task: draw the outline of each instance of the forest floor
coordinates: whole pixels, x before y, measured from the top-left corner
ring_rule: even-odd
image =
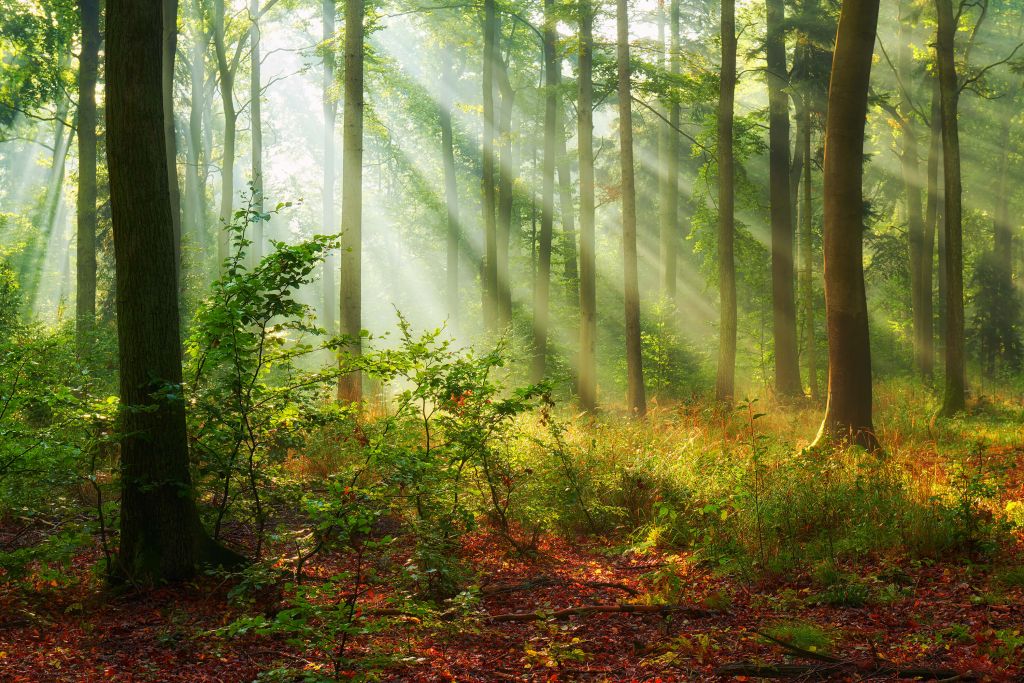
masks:
[[[997,568],[966,563],[924,563],[894,558],[863,558],[853,571],[883,599],[856,606],[830,606],[816,599],[811,577],[800,574],[755,584],[718,576],[684,554],[631,554],[589,541],[578,544],[555,537],[541,539],[535,558],[515,558],[501,540],[481,531],[470,536],[463,550],[479,572],[479,598],[469,616],[446,622],[398,614],[384,621],[376,633],[359,635],[347,647],[350,658],[376,661],[373,674],[389,681],[682,681],[757,680],[748,673],[726,674],[717,668],[738,662],[808,666],[783,670],[793,680],[898,680],[903,667],[936,667],[935,676],[947,680],[1024,681],[1024,586],[999,584]],[[295,648],[279,636],[246,635],[231,638],[212,633],[241,614],[228,600],[229,585],[211,576],[190,584],[142,593],[108,593],[95,571],[103,556],[98,552],[80,555],[64,575],[0,585],[0,681],[200,681],[249,682],[268,669],[285,665],[334,678],[320,653]],[[673,603],[690,609],[649,612],[590,612],[552,619],[555,610],[596,605],[656,605],[671,593]],[[387,576],[400,567],[400,556],[359,599],[361,614],[370,615],[390,597]],[[306,570],[312,581],[340,570],[341,557],[326,557]],[[1003,561],[1021,567],[1024,537]],[[529,615],[502,622],[492,617],[510,614]]]

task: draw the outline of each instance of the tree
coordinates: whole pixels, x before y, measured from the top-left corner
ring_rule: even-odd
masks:
[[[107,147],[116,268],[120,390],[122,409],[120,547],[116,572],[135,583],[185,579],[192,576],[201,562],[236,562],[238,558],[211,541],[202,526],[192,494],[182,384],[178,297],[175,278],[174,237],[163,120],[162,52],[151,47],[160,43],[164,24],[161,3],[107,0],[106,61]]]
[[[666,159],[661,177],[660,212],[661,291],[664,297],[671,301],[675,300],[677,288],[677,267],[679,236],[678,231],[680,145],[678,131],[680,126],[681,110],[678,98],[673,97],[668,106],[668,125],[661,127],[663,141],[661,146]],[[669,55],[669,72],[674,76],[679,76],[681,70],[680,47],[680,0],[671,0],[669,11],[670,36]]]
[[[444,178],[447,237],[446,253],[447,257],[446,268],[447,281],[446,286],[447,313],[451,323],[457,330],[459,302],[459,252],[462,244],[457,179],[454,152],[452,117],[454,84],[454,73],[451,54],[445,50],[442,77],[442,90],[438,110],[439,125],[441,130],[441,149]]]
[[[177,51],[178,30],[177,26],[178,0],[161,0],[163,9],[163,22],[162,43],[163,57],[162,86],[164,91],[163,98],[163,118],[165,129],[165,153],[167,157],[167,168],[174,234],[175,262],[175,278],[180,281],[182,233],[181,201],[177,170],[177,145],[176,122],[174,111],[174,64]]]
[[[485,330],[492,332],[496,329],[498,316],[497,238],[496,217],[496,163],[495,140],[495,93],[494,74],[497,57],[497,43],[498,23],[494,0],[484,0],[482,87],[483,138],[482,143],[481,177],[484,236],[484,251],[481,278],[482,305]]]
[[[646,400],[643,379],[640,319],[640,300],[638,278],[636,198],[633,150],[631,72],[630,61],[629,28],[627,0],[617,0],[617,61],[621,182],[624,297],[627,376],[627,404],[635,416],[642,417],[646,412]]]
[[[802,396],[803,392],[800,377],[797,344],[795,296],[794,292],[793,225],[790,185],[790,133],[787,82],[784,0],[766,0],[767,33],[766,40],[767,79],[769,99],[769,163],[772,283],[775,389],[781,396]]]
[[[322,93],[324,128],[324,152],[322,203],[322,217],[325,230],[332,230],[335,223],[335,185],[336,133],[337,99],[334,95],[333,90],[335,75],[335,48],[336,0],[323,0],[322,5],[323,70]],[[324,257],[322,287],[323,293],[324,325],[329,334],[334,334],[337,329],[338,300],[335,279],[338,265],[335,253],[333,249]]]
[[[545,375],[549,319],[552,239],[553,235],[556,153],[556,133],[558,100],[556,88],[560,66],[556,56],[556,30],[553,0],[544,0],[545,17],[543,33],[543,47],[545,67],[544,112],[544,129],[543,136],[544,152],[542,174],[541,226],[537,251],[538,257],[534,287],[533,360],[531,373],[533,381],[540,381]]]
[[[872,451],[879,446],[872,422],[872,381],[867,307],[863,267],[863,198],[862,194],[864,130],[872,59],[879,7],[879,0],[845,0],[841,9],[831,73],[825,134],[824,173],[824,268],[826,315],[829,346],[829,363],[826,411],[815,444],[831,440],[856,443]]]
[[[718,145],[717,149],[718,181],[718,235],[717,246],[720,307],[719,346],[716,385],[716,397],[719,401],[731,402],[734,392],[737,327],[737,302],[734,245],[735,238],[734,197],[733,114],[736,80],[735,0],[722,0],[721,13],[721,62],[720,89],[717,116]]]
[[[346,0],[345,10],[343,167],[341,225],[341,334],[349,338],[348,352],[355,356],[361,355],[361,311],[362,289],[361,266],[362,240],[362,168],[363,146],[363,80],[364,0]],[[339,377],[338,398],[345,401],[356,402],[362,400],[362,377],[358,370]]]
[[[251,148],[251,180],[253,209],[263,213],[263,143],[262,120],[262,87],[260,45],[261,36],[259,18],[259,0],[250,0],[249,9],[251,24],[249,37],[250,41],[250,99],[249,103]],[[250,261],[255,264],[262,258],[264,237],[264,221],[257,221],[253,226],[252,244],[250,250]]]
[[[585,411],[594,412],[597,406],[596,363],[596,305],[595,206],[593,132],[593,11],[590,0],[578,0],[579,41],[577,122],[578,140],[580,199],[580,324],[578,374],[578,389],[580,404]]]
[[[100,0],[79,0],[82,31],[79,72],[78,147],[79,166],[77,208],[76,337],[79,354],[84,353],[88,347],[96,313],[96,291],[97,259],[96,254],[97,202],[97,132],[96,90],[100,40]]]

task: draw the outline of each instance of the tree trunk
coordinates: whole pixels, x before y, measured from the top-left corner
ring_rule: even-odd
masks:
[[[811,106],[809,102],[805,102],[802,109],[798,132],[799,143],[802,147],[803,169],[803,202],[801,214],[801,244],[800,248],[803,259],[803,268],[801,274],[802,283],[806,349],[805,351],[809,388],[812,401],[816,403],[820,401],[818,377],[813,283],[814,279],[813,228],[813,198],[811,140]]]
[[[668,104],[669,125],[661,127],[663,139],[662,148],[666,157],[660,191],[660,223],[661,283],[662,296],[675,303],[677,291],[677,270],[679,239],[679,186],[680,146],[678,131],[680,125],[681,109],[678,101],[674,100]],[[679,75],[681,71],[680,46],[680,0],[671,0],[669,15],[670,34],[669,57],[669,72],[674,75]]]
[[[447,261],[446,266],[447,282],[446,291],[447,313],[450,325],[456,330],[458,326],[459,296],[459,254],[462,242],[459,218],[458,193],[453,137],[452,116],[454,89],[454,74],[451,54],[446,50],[443,57],[444,62],[441,100],[438,113],[441,132],[441,140],[447,220]]]
[[[162,38],[163,62],[162,79],[166,154],[168,178],[174,235],[175,257],[175,280],[180,282],[182,229],[180,186],[177,171],[177,145],[176,122],[174,111],[174,65],[177,49],[177,24],[178,0],[162,0],[163,12],[163,31]]]
[[[955,26],[951,0],[937,0],[938,33],[937,50],[942,128],[944,190],[946,303],[945,310],[945,382],[941,416],[951,416],[965,408],[966,377],[964,339],[963,264],[960,152],[958,134],[958,97],[959,87],[955,66],[954,44]]]
[[[924,238],[922,248],[922,287],[926,294],[922,298],[922,320],[925,326],[921,333],[925,346],[922,351],[922,374],[929,383],[933,380],[935,351],[934,346],[934,309],[932,293],[936,243],[936,235],[938,231],[940,245],[938,306],[940,318],[944,307],[945,291],[944,264],[941,257],[944,252],[941,246],[944,241],[941,215],[942,189],[939,183],[939,168],[942,152],[941,135],[941,106],[939,94],[938,80],[934,78],[933,82],[930,121],[930,138],[927,165],[927,195]]]
[[[100,0],[79,0],[82,28],[82,38],[78,79],[79,91],[78,124],[78,151],[79,163],[77,208],[76,337],[78,354],[82,354],[88,351],[96,314],[97,261],[96,252],[97,208],[97,184],[96,180],[97,162],[97,125],[96,90],[100,41]]]
[[[336,167],[336,133],[337,99],[333,94],[335,75],[335,46],[333,42],[336,28],[336,0],[322,0],[322,37],[325,44],[323,66],[322,97],[324,128],[324,154],[322,204],[322,218],[325,231],[332,232],[336,223]],[[338,273],[338,258],[336,250],[331,250],[324,259],[322,284],[323,294],[324,326],[330,336],[337,333],[337,317],[339,309],[336,280]]]
[[[553,0],[544,0],[544,11],[543,47],[545,67],[545,79],[542,184],[541,219],[538,249],[538,260],[534,284],[533,319],[533,355],[530,379],[536,383],[545,376],[549,321],[551,262],[554,214],[556,135],[558,97],[556,88],[560,66],[556,57],[556,20],[553,14]]]
[[[250,0],[250,16],[252,23],[250,31],[250,102],[251,158],[252,208],[260,213],[263,213],[263,146],[261,104],[262,88],[260,46],[261,36],[259,20],[260,9],[258,0]],[[251,264],[257,264],[262,259],[264,240],[264,221],[256,221],[252,226],[251,244],[249,259]]]
[[[512,119],[514,108],[515,93],[509,80],[507,64],[499,56],[496,66],[496,77],[500,98],[497,129],[499,141],[498,160],[497,214],[496,231],[497,250],[496,257],[497,307],[498,325],[500,330],[507,330],[512,321],[512,300],[509,251],[510,245],[515,181],[518,165],[513,159],[512,138]]]
[[[803,395],[798,362],[794,285],[793,230],[792,206],[790,200],[790,131],[787,86],[787,72],[784,21],[784,0],[766,0],[767,33],[766,44],[767,79],[769,99],[769,145],[770,209],[772,244],[772,283],[775,389],[778,394],[790,397]]]
[[[341,225],[341,334],[349,338],[347,352],[354,356],[361,356],[361,270],[363,118],[363,72],[364,0],[346,0],[345,10],[343,167]],[[356,402],[362,400],[362,376],[358,370],[339,377],[338,398],[343,401]]]
[[[182,377],[178,292],[175,283],[174,238],[163,112],[162,51],[152,49],[160,40],[164,25],[161,4],[122,0],[108,0],[106,43],[107,146],[116,267],[120,389],[122,408],[120,546],[117,573],[136,584],[185,579],[193,576],[200,562],[238,560],[211,541],[202,528],[193,497],[189,469],[184,400],[180,396]]]
[[[737,303],[734,246],[734,181],[733,124],[736,75],[735,0],[722,0],[721,15],[721,61],[720,94],[717,116],[718,146],[717,150],[718,172],[718,279],[720,299],[720,331],[716,389],[716,399],[730,404],[734,394],[737,327]]]
[[[643,377],[640,319],[640,300],[638,276],[636,197],[633,151],[631,81],[628,7],[627,0],[617,0],[617,62],[619,115],[620,162],[621,166],[622,220],[624,293],[627,380],[627,405],[635,417],[643,417],[646,412],[646,401]]]
[[[872,451],[879,447],[872,422],[872,383],[868,319],[863,268],[863,199],[862,195],[864,130],[871,66],[879,6],[878,0],[844,0],[840,16],[830,82],[825,137],[824,173],[824,271],[826,312],[829,346],[829,375],[826,413],[815,443],[819,444],[830,439],[856,443]]]
[[[190,64],[190,103],[188,144],[186,152],[185,199],[185,230],[189,231],[200,253],[208,253],[204,250],[208,215],[206,201],[207,156],[203,140],[203,117],[206,106],[205,79],[205,62],[210,33],[204,27],[193,37]],[[192,0],[191,10],[196,17],[200,16],[201,5],[199,0]]]
[[[483,40],[484,44],[482,73],[483,91],[482,97],[483,123],[482,158],[481,162],[482,206],[484,217],[484,252],[481,282],[483,316],[485,329],[491,333],[496,332],[498,320],[497,237],[496,214],[496,179],[495,122],[495,97],[494,72],[498,58],[497,35],[499,30],[495,0],[484,0]]]
[[[578,139],[580,202],[580,346],[578,366],[578,390],[581,409],[593,413],[597,406],[596,351],[596,287],[594,155],[593,150],[593,89],[592,72],[593,50],[593,10],[589,0],[578,0],[579,37],[578,82]]]
[[[221,201],[217,239],[218,268],[222,268],[229,251],[228,234],[226,227],[233,219],[235,143],[236,138],[237,114],[233,98],[234,70],[228,62],[225,31],[225,0],[214,0],[213,21],[213,36],[220,80],[220,91],[224,120],[223,146],[221,166]]]

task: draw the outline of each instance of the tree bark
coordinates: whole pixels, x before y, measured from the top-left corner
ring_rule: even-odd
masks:
[[[82,37],[78,80],[79,90],[78,123],[78,153],[79,161],[77,206],[76,337],[78,354],[82,354],[88,351],[96,314],[97,263],[96,250],[97,210],[96,206],[97,196],[97,117],[96,92],[100,41],[100,0],[80,0],[79,5],[82,27]]]
[[[190,61],[190,96],[189,131],[186,155],[185,194],[185,213],[184,228],[196,242],[195,246],[205,255],[208,216],[206,203],[207,153],[203,139],[203,119],[206,106],[205,79],[205,63],[210,34],[201,20],[201,0],[192,0],[191,10],[195,19],[197,35],[192,37]]]
[[[363,134],[363,72],[364,0],[346,0],[345,13],[345,57],[342,203],[341,218],[341,334],[349,338],[347,352],[355,357],[361,355],[361,323],[362,181]],[[339,377],[338,398],[343,401],[356,402],[362,400],[362,376],[358,370]]]
[[[879,7],[879,0],[844,0],[840,16],[830,82],[825,138],[824,175],[824,269],[826,312],[829,345],[829,374],[826,413],[815,444],[830,440],[856,443],[872,451],[879,447],[872,422],[872,383],[868,319],[863,268],[863,199],[862,195],[864,130],[872,59]]]
[[[545,79],[542,184],[541,219],[538,249],[538,260],[534,285],[533,319],[533,354],[531,370],[532,381],[537,382],[543,379],[546,369],[546,358],[549,322],[551,263],[552,240],[553,235],[556,156],[557,93],[555,89],[558,78],[557,73],[560,68],[556,58],[556,20],[553,14],[555,0],[544,0],[544,11],[543,47],[545,67]]]
[[[679,232],[679,189],[680,143],[677,131],[680,127],[681,109],[679,102],[674,97],[668,106],[669,126],[662,126],[663,140],[662,147],[666,156],[660,202],[660,222],[661,284],[662,296],[674,303],[677,296]],[[669,17],[669,72],[676,77],[681,73],[680,42],[680,0],[670,0]]]
[[[923,343],[921,373],[929,384],[933,378],[935,353],[934,344],[934,306],[932,294],[933,288],[936,239],[936,232],[945,232],[941,225],[941,188],[939,182],[939,166],[942,152],[941,143],[941,108],[937,78],[933,82],[930,121],[930,138],[927,163],[927,193],[925,219],[925,228],[922,247],[922,287],[924,294],[921,299],[923,328],[922,335]],[[939,288],[939,305],[940,315],[943,307],[945,283],[941,272],[945,270],[940,259]]]
[[[250,114],[251,158],[252,208],[262,214],[264,206],[263,193],[263,146],[261,105],[262,89],[260,46],[261,36],[259,18],[260,13],[259,0],[250,0],[249,12],[252,25],[250,31],[250,97],[249,110]],[[264,221],[256,221],[252,226],[252,244],[250,248],[250,262],[255,265],[262,259],[264,239]]]
[[[497,46],[498,22],[494,0],[484,0],[483,41],[484,45],[482,75],[483,86],[482,102],[483,112],[482,169],[481,173],[483,221],[484,225],[484,252],[481,279],[481,287],[484,328],[491,333],[497,330],[498,314],[496,194],[495,105],[494,71],[497,60]]]
[[[788,79],[786,62],[784,0],[766,0],[767,33],[766,44],[767,78],[769,101],[769,155],[770,213],[772,244],[772,288],[775,388],[778,395],[790,397],[803,395],[800,377],[797,347],[796,312],[794,287],[793,222],[790,189],[790,133],[788,97],[785,91]]]
[[[446,50],[443,57],[444,62],[441,99],[438,113],[441,132],[441,146],[444,180],[447,227],[446,291],[447,313],[450,325],[457,330],[458,324],[459,298],[459,254],[462,243],[458,201],[458,192],[453,139],[452,115],[454,91],[454,74],[451,54]]]
[[[945,381],[941,415],[950,416],[965,408],[966,377],[964,335],[962,220],[960,154],[958,134],[958,100],[959,88],[954,59],[955,23],[951,0],[937,0],[938,33],[937,50],[942,128],[944,190],[946,303],[945,310]]]
[[[220,93],[224,119],[223,144],[221,167],[220,223],[217,233],[217,246],[218,268],[222,268],[229,251],[227,226],[233,219],[235,149],[236,137],[237,115],[233,93],[235,72],[228,60],[225,31],[225,0],[214,0],[213,19],[213,38],[219,74]]]
[[[498,109],[497,130],[499,140],[497,169],[498,173],[496,237],[497,244],[496,263],[497,303],[497,320],[499,329],[503,331],[509,328],[512,318],[512,297],[510,275],[510,260],[509,255],[515,186],[518,164],[513,158],[512,120],[514,109],[515,92],[509,80],[507,63],[497,54],[496,73],[497,86],[500,97]]]
[[[577,122],[580,194],[580,328],[578,372],[578,391],[581,409],[593,413],[597,407],[596,352],[596,298],[595,207],[593,134],[593,89],[592,72],[593,50],[593,11],[590,0],[578,0],[579,37]]]
[[[181,396],[182,375],[178,299],[175,283],[174,238],[165,138],[162,72],[163,52],[152,47],[160,42],[164,26],[161,4],[123,0],[107,0],[106,60],[107,146],[116,267],[120,391],[122,408],[120,549],[117,564],[117,574],[138,584],[190,578],[200,562],[238,560],[210,540],[202,527],[194,501],[189,470],[184,401]]]
[[[619,112],[619,133],[621,174],[624,301],[627,372],[627,405],[635,417],[643,417],[646,412],[646,400],[643,376],[640,319],[640,299],[638,277],[636,198],[633,145],[631,83],[628,7],[627,0],[617,0],[617,64]]]
[[[721,60],[720,93],[717,116],[718,208],[718,280],[720,299],[720,313],[718,363],[716,381],[716,397],[719,401],[731,403],[734,395],[737,328],[737,303],[734,246],[735,237],[734,206],[733,112],[736,81],[735,0],[722,0],[721,13]]]
[[[163,29],[162,38],[163,60],[162,81],[163,93],[163,117],[165,129],[165,143],[167,159],[168,184],[170,195],[174,233],[175,261],[175,279],[180,282],[182,234],[181,199],[179,181],[177,171],[177,145],[176,122],[174,111],[174,65],[177,49],[177,24],[178,0],[162,0],[163,13]]]
[[[324,44],[322,96],[324,127],[324,154],[322,204],[322,218],[325,231],[332,231],[336,223],[336,135],[337,99],[333,93],[336,61],[334,40],[336,28],[336,0],[322,0],[322,37]],[[336,250],[331,250],[324,259],[322,284],[323,294],[324,326],[330,335],[337,334],[337,318],[339,309],[336,280],[338,273],[338,258]]]
[[[808,381],[811,400],[816,403],[821,400],[818,379],[814,300],[813,205],[813,193],[811,141],[812,135],[810,102],[805,101],[802,107],[798,128],[798,142],[802,147],[802,200],[800,238],[800,249],[803,260],[800,276],[803,295],[805,350]]]

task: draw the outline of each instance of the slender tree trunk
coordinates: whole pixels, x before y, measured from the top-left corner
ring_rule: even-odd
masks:
[[[499,57],[496,66],[496,76],[500,99],[498,110],[498,132],[499,142],[498,165],[497,210],[496,232],[497,246],[496,262],[498,325],[501,330],[507,329],[512,321],[512,300],[509,251],[510,245],[515,181],[518,165],[513,158],[512,118],[514,110],[515,93],[509,80],[507,66],[504,60]]]
[[[632,413],[639,418],[646,414],[646,400],[643,376],[640,319],[640,300],[638,274],[636,198],[633,151],[632,108],[628,7],[627,0],[617,0],[617,58],[621,179],[625,326],[627,371],[627,403]]]
[[[788,84],[785,42],[784,0],[766,0],[767,34],[766,42],[767,76],[770,115],[769,146],[770,204],[772,244],[772,282],[775,389],[782,396],[801,396],[803,392],[800,379],[797,343],[793,253],[793,213],[790,201],[790,131],[788,97],[785,90]]]
[[[1012,291],[1012,280],[1013,226],[1010,214],[1011,189],[1008,182],[1011,169],[1009,161],[1012,143],[1010,117],[1004,117],[999,130],[999,160],[996,187],[995,205],[993,213],[993,249],[996,265],[1001,283],[1000,291]]]
[[[938,31],[937,50],[942,128],[944,191],[946,300],[945,323],[945,387],[940,415],[950,416],[965,408],[966,375],[964,341],[963,263],[960,152],[958,134],[958,102],[959,86],[955,67],[954,42],[956,29],[951,0],[937,0]]]
[[[263,195],[263,146],[261,106],[262,88],[260,47],[261,37],[259,19],[260,11],[259,0],[250,0],[249,12],[252,23],[250,31],[250,97],[251,161],[251,179],[253,196],[252,201],[254,210],[262,213],[264,204]],[[257,221],[252,226],[252,244],[250,248],[250,262],[256,264],[262,259],[264,242],[264,221]]]
[[[453,139],[452,115],[454,91],[454,74],[451,53],[445,50],[443,71],[442,94],[438,113],[441,132],[441,147],[443,165],[446,209],[447,213],[447,253],[446,272],[447,276],[446,291],[447,313],[450,325],[457,330],[459,305],[459,254],[462,243],[458,201],[458,192]]]
[[[562,131],[556,131],[558,99],[557,84],[560,65],[556,56],[556,19],[553,15],[555,0],[544,0],[544,11],[543,47],[545,67],[545,106],[543,139],[544,149],[542,181],[541,224],[538,248],[538,265],[534,284],[533,357],[531,372],[532,381],[540,381],[545,375],[548,338],[550,299],[551,258],[553,235],[556,156],[556,134],[562,138]]]
[[[99,49],[101,40],[100,29],[100,0],[80,0],[79,4],[82,26],[82,38],[79,69],[78,146],[79,163],[77,209],[76,337],[78,354],[88,351],[96,314],[97,261],[96,250],[97,212],[97,183],[96,179],[97,159],[97,117],[96,94]]]
[[[566,150],[565,108],[560,93],[557,97],[555,149],[558,179],[559,209],[562,226],[562,239],[564,263],[564,273],[570,301],[578,298],[578,270],[576,240],[576,232],[574,216],[575,211],[572,192],[572,181],[569,157]],[[562,61],[559,56],[556,69],[552,73],[552,84],[556,90],[560,90]]]
[[[196,26],[197,35],[193,36],[190,62],[190,98],[189,131],[187,150],[187,166],[185,180],[185,230],[191,232],[191,238],[197,241],[195,246],[203,248],[208,219],[206,203],[207,158],[203,140],[203,118],[206,107],[205,86],[205,62],[210,36],[201,19],[201,0],[192,0],[191,8]]]
[[[813,213],[813,194],[811,140],[811,106],[809,102],[805,102],[802,109],[798,132],[799,143],[802,147],[803,171],[803,203],[801,213],[801,252],[803,259],[803,268],[801,274],[804,314],[807,374],[811,399],[816,403],[820,401],[820,393],[818,381],[817,354],[815,328],[814,294]]]
[[[824,269],[826,312],[829,346],[829,375],[826,413],[816,441],[817,445],[831,439],[858,444],[871,451],[879,447],[872,421],[872,383],[868,319],[863,268],[863,198],[862,194],[864,130],[872,59],[879,7],[879,0],[844,0],[840,16],[830,82],[825,137],[824,175]]]
[[[116,571],[136,584],[191,578],[200,562],[239,560],[211,542],[203,529],[193,498],[189,469],[184,402],[179,398],[182,379],[178,292],[175,282],[174,238],[165,137],[162,73],[163,52],[152,47],[159,43],[164,25],[161,4],[132,0],[107,0],[106,64],[107,146],[116,267],[120,389],[122,410],[120,547]]]
[[[934,78],[930,119],[930,138],[927,165],[927,192],[925,226],[922,248],[922,321],[924,325],[922,332],[922,373],[927,382],[931,383],[934,373],[934,332],[933,277],[937,230],[941,236],[944,230],[941,226],[941,188],[939,182],[939,166],[942,152],[941,137],[941,107],[937,79]],[[940,317],[944,299],[944,267],[940,258],[939,289],[939,303]]]
[[[718,279],[720,299],[720,329],[718,363],[716,382],[716,398],[720,401],[731,403],[734,394],[737,327],[737,302],[734,245],[735,238],[734,213],[734,191],[733,114],[736,80],[735,0],[722,0],[721,15],[721,62],[720,93],[717,116],[718,145],[717,150],[718,174]]]
[[[178,0],[162,0],[163,18],[162,48],[163,52],[163,68],[161,76],[163,91],[164,121],[168,179],[174,232],[175,258],[175,275],[176,281],[180,280],[181,260],[182,225],[180,188],[177,170],[177,145],[176,122],[174,111],[174,65],[177,49],[177,20]]]
[[[221,165],[221,203],[219,216],[220,222],[217,233],[217,245],[218,267],[222,269],[229,250],[227,226],[233,220],[235,147],[236,139],[237,114],[234,102],[234,70],[228,61],[225,31],[225,0],[214,0],[213,19],[213,37],[220,80],[219,84],[224,120],[223,145]]]
[[[494,73],[498,59],[497,39],[499,30],[495,0],[484,0],[483,43],[483,126],[481,183],[482,187],[482,206],[484,217],[484,252],[481,283],[482,302],[484,325],[487,331],[493,333],[498,327],[498,300],[496,200],[495,98]]]
[[[594,160],[593,145],[593,91],[592,72],[593,50],[593,9],[590,0],[578,0],[579,39],[577,120],[580,194],[580,346],[578,366],[578,389],[580,405],[586,412],[595,412],[597,405],[596,350],[596,281]]]
[[[341,223],[341,333],[351,339],[347,351],[354,356],[361,356],[361,315],[362,287],[361,274],[363,115],[364,0],[346,0],[345,13],[345,29],[343,165]],[[362,377],[360,371],[353,371],[339,378],[338,397],[342,401],[355,402],[362,400]]]
[[[322,97],[324,128],[324,154],[322,204],[322,219],[325,231],[332,231],[336,223],[336,135],[337,99],[333,92],[335,76],[336,48],[334,42],[336,27],[336,0],[322,0],[322,38],[325,45],[323,63]],[[336,279],[338,272],[338,256],[336,250],[331,250],[324,259],[322,284],[323,294],[324,326],[330,335],[338,332],[337,319],[339,309]]]
[[[661,289],[663,297],[674,303],[677,294],[679,233],[679,189],[680,143],[677,131],[680,125],[681,107],[674,98],[668,105],[669,126],[661,126],[663,142],[661,146],[665,155],[664,172],[661,185],[660,216]],[[669,72],[674,75],[679,75],[681,71],[680,46],[680,0],[670,0],[669,17]]]

